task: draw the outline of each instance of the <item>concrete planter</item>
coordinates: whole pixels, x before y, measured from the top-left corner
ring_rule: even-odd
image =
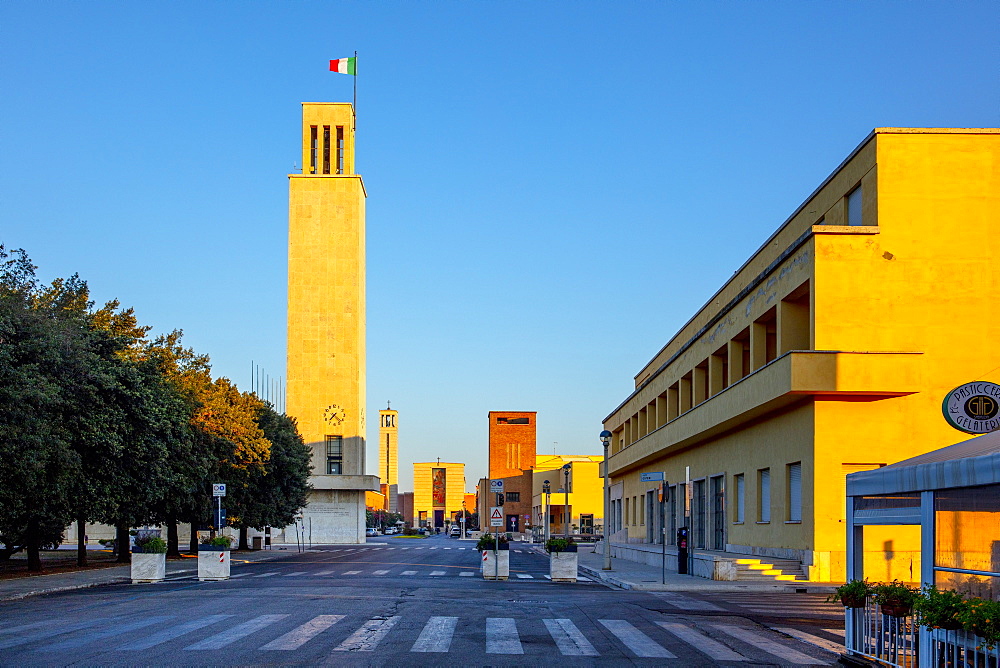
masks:
[[[492,550],[483,550],[482,573],[483,578],[487,580],[507,580],[509,577],[509,568],[510,552],[506,549],[501,549],[496,552]]]
[[[550,577],[553,582],[577,582],[578,556],[577,551],[573,550],[574,551],[550,552]]]
[[[203,546],[199,548],[198,559],[198,577],[200,581],[206,581],[225,580],[230,578],[230,570],[231,566],[229,550],[215,547],[207,549]]]
[[[165,578],[165,571],[166,553],[151,553],[133,552],[131,556],[131,580],[132,584],[162,582]]]

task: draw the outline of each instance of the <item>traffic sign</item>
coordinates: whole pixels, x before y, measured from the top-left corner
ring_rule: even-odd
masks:
[[[490,514],[490,527],[504,527],[503,516],[501,508],[497,507],[492,507]]]
[[[646,472],[640,474],[640,482],[659,482],[665,480],[665,476],[663,472]]]
[[[226,496],[226,484],[222,483],[213,484],[213,497],[221,497]]]
[[[504,489],[503,479],[498,479],[496,480],[490,480],[490,491],[493,493],[503,493]]]

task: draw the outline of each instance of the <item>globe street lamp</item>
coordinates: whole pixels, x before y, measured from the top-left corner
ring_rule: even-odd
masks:
[[[603,430],[600,435],[604,450],[604,523],[603,531],[604,553],[604,562],[602,570],[612,570],[609,536],[611,524],[610,521],[610,493],[608,472],[609,466],[609,448],[613,434],[607,430]]]

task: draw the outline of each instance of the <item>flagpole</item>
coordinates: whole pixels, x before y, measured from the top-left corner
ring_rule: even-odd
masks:
[[[355,67],[354,86],[353,84],[354,91],[353,108],[355,132],[356,132],[356,109],[357,87],[357,51],[355,51]]]

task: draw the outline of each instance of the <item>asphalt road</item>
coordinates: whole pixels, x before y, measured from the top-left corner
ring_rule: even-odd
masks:
[[[471,542],[437,536],[426,539],[381,537],[364,546],[326,547],[275,561],[233,565],[231,581],[199,583],[193,575],[154,585],[118,585],[46,595],[0,605],[0,664],[5,665],[408,665],[552,666],[557,665],[831,665],[844,635],[841,608],[824,602],[821,595],[772,593],[707,594],[627,592],[588,581],[565,585],[547,581],[548,559],[512,545],[510,582],[484,582],[479,573],[481,557]]]

